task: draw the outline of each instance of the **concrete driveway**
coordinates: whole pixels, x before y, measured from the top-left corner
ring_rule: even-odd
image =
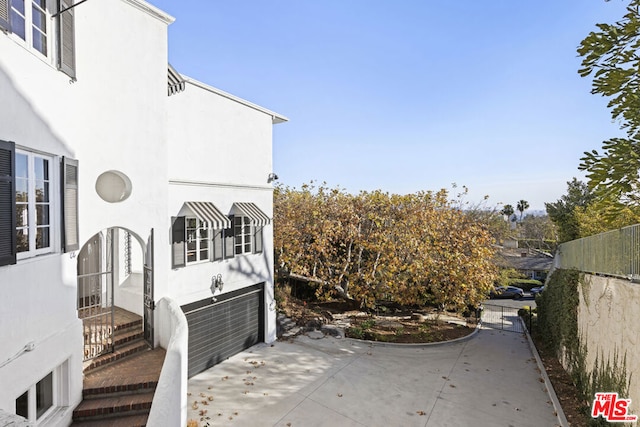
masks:
[[[292,341],[277,342],[272,345],[259,344],[190,379],[188,385],[189,419],[201,420],[200,425],[224,426],[424,426],[502,426],[535,427],[560,425],[536,362],[525,335],[482,328],[476,335],[463,341],[438,345],[401,346],[380,346],[352,340],[329,337],[318,339],[300,336]]]

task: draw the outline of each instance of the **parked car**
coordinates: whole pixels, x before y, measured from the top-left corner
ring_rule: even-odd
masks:
[[[519,299],[524,297],[524,293],[522,289],[517,287],[511,286],[501,286],[494,288],[490,293],[490,298],[506,298]]]
[[[532,296],[534,297],[538,294],[544,291],[545,286],[539,286],[541,287],[536,287],[531,289],[530,291]]]

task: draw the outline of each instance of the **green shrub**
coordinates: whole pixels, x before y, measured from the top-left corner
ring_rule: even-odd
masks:
[[[373,319],[370,319],[363,321],[360,325],[363,330],[366,330],[371,328],[375,326],[376,325],[376,321]]]
[[[365,334],[363,329],[359,327],[348,327],[346,331],[346,335],[351,338],[362,339],[364,339]]]
[[[584,275],[574,270],[565,270],[559,269],[554,271],[544,292],[535,299],[538,306],[538,321],[535,329],[541,334],[546,344],[559,356],[563,355],[570,375],[580,394],[582,402],[591,402],[596,391],[618,392],[621,396],[628,396],[630,377],[626,368],[626,354],[620,355],[616,349],[612,357],[608,358],[605,363],[603,354],[598,354],[591,372],[587,371],[586,362],[587,349],[578,333],[577,312],[579,301],[578,285],[585,286]],[[601,418],[590,420],[589,426],[610,425]],[[583,410],[588,411],[588,405]]]

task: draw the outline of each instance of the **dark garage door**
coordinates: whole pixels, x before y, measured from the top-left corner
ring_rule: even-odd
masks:
[[[213,302],[211,298],[183,306],[182,308],[186,316],[189,328],[188,361],[188,376],[191,377],[211,367],[251,346],[264,341],[263,285],[260,284],[217,297],[217,301]]]

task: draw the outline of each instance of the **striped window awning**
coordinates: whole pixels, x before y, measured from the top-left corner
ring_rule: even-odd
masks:
[[[218,210],[212,202],[195,202],[191,201],[184,203],[184,206],[190,210],[196,217],[202,221],[204,221],[214,229],[225,229],[231,227],[231,223],[230,218]]]
[[[167,73],[168,81],[168,95],[170,96],[185,90],[185,81],[183,77],[168,63],[168,75]]]
[[[252,225],[257,226],[264,226],[271,223],[271,219],[259,208],[253,203],[249,202],[237,202],[233,204],[233,209],[234,214],[240,214],[244,216],[249,217]]]

